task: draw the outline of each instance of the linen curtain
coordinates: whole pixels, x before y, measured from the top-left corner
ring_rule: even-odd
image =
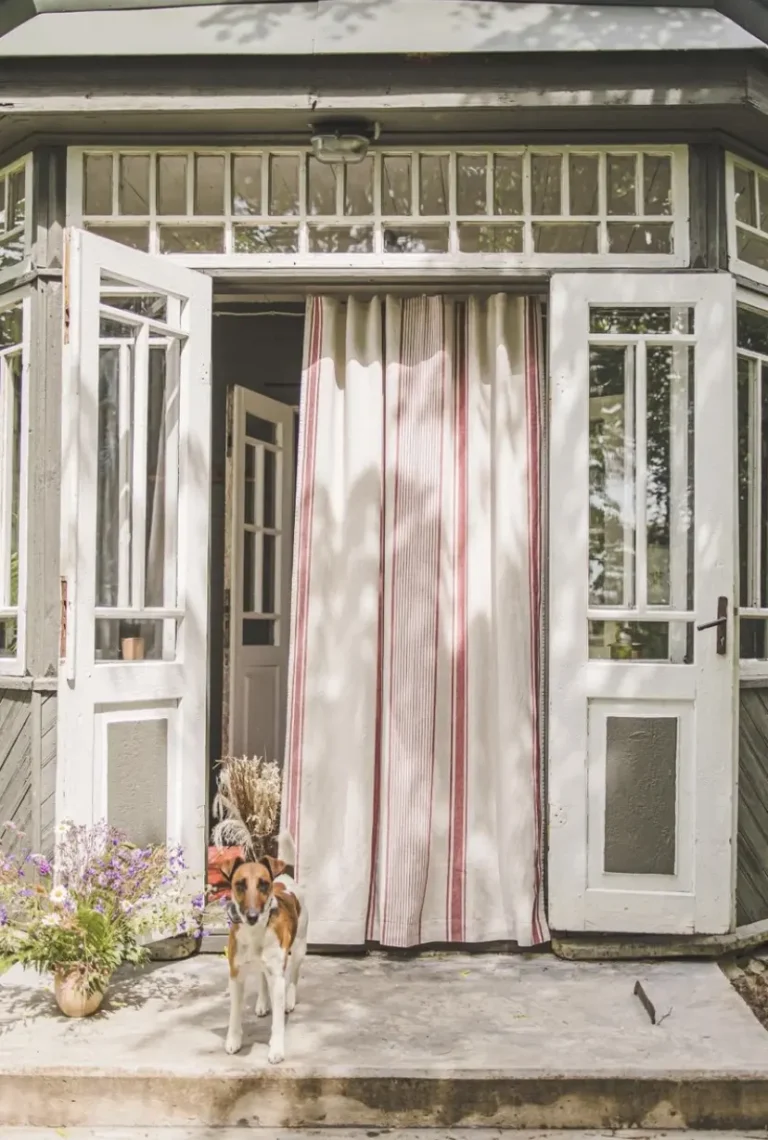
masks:
[[[301,408],[293,587],[291,665],[283,818],[298,840],[298,872],[308,891],[313,943],[357,946],[369,939],[390,947],[513,940],[528,946],[548,938],[543,908],[539,712],[540,532],[539,505],[539,309],[535,300],[501,295],[464,302],[442,297],[359,299],[311,298],[308,304]]]

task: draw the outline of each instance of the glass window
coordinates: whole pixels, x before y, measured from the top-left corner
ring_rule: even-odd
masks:
[[[429,256],[455,259],[492,257],[566,265],[576,257],[628,264],[639,258],[669,259],[681,252],[687,225],[683,204],[674,200],[674,185],[684,185],[685,149],[656,150],[579,147],[372,150],[362,161],[348,165],[320,163],[308,149],[273,148],[228,150],[82,151],[83,225],[137,249],[180,256],[215,255]]]
[[[22,432],[24,368],[23,330],[25,314],[24,302],[19,302],[0,308],[0,672],[4,662],[20,660],[19,627],[21,596],[21,575],[23,571],[23,552],[20,545],[23,509]]]
[[[31,208],[27,194],[28,174],[31,164],[31,155],[0,172],[0,269],[21,262],[28,250],[27,231],[27,221]]]
[[[729,206],[732,218],[732,233],[736,243],[730,250],[731,256],[755,268],[762,277],[768,278],[768,168],[763,168],[735,159],[729,159],[732,165],[732,196]]]
[[[740,655],[742,659],[768,660],[768,431],[768,312],[741,304],[737,311],[737,346],[738,513],[739,519],[739,601]]]

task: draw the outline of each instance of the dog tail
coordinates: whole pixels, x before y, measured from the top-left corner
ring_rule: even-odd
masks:
[[[296,847],[292,834],[287,830],[282,830],[278,837],[278,859],[288,866],[295,866],[296,856]]]

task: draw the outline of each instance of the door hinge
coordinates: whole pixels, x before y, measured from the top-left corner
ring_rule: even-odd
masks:
[[[60,630],[59,655],[62,660],[66,657],[67,647],[67,597],[68,593],[67,584],[67,579],[63,576],[60,580]]]

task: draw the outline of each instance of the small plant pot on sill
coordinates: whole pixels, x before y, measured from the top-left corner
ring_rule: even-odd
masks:
[[[143,660],[145,655],[145,641],[143,637],[139,636],[121,638],[121,651],[122,659],[128,661]]]
[[[106,990],[102,991],[96,990],[90,993],[82,986],[79,972],[75,971],[69,972],[57,971],[54,976],[54,995],[60,1011],[66,1016],[72,1018],[83,1018],[93,1015],[101,1006]]]

